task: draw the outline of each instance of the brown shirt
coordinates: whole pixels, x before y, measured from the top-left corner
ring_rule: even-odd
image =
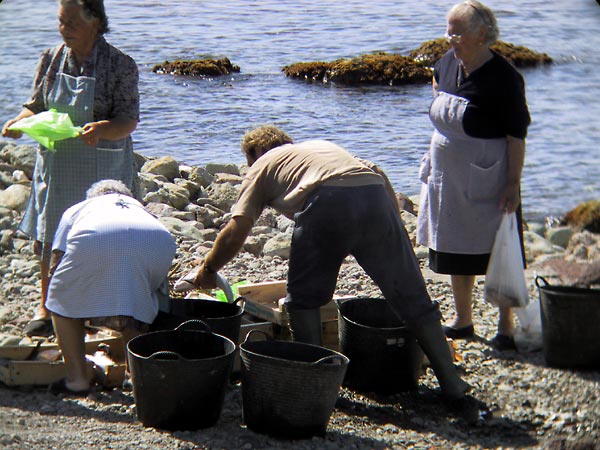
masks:
[[[336,144],[322,140],[313,140],[295,144],[288,144],[271,150],[259,158],[250,168],[242,185],[238,200],[232,209],[232,217],[241,216],[248,217],[255,221],[266,206],[271,206],[292,220],[295,213],[301,210],[309,194],[321,185],[350,186],[373,185],[371,184],[385,185],[387,180],[380,169],[372,163],[358,159]]]
[[[64,73],[74,76],[84,76],[95,77],[94,108],[94,120],[98,121],[117,118],[139,120],[138,70],[135,61],[130,57],[106,42],[105,38],[100,35],[95,44],[95,61],[93,56],[86,60],[80,70],[77,65],[73,51],[64,44],[43,51],[36,70],[31,99],[22,106],[36,113],[48,110],[47,98],[56,78],[57,74],[60,70],[63,57],[66,53]]]

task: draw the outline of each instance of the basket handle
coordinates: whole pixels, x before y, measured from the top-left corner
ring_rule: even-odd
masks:
[[[549,286],[549,284],[545,278],[541,276],[537,275],[536,275],[535,279],[535,283],[538,288],[544,287],[545,286]],[[543,285],[540,285],[540,279],[542,283],[543,281]]]
[[[344,364],[344,359],[339,355],[337,355],[333,354],[335,355],[330,355],[322,358],[314,362],[313,365],[320,365],[328,363],[332,363],[334,365],[338,365],[340,366]]]
[[[157,359],[166,360],[173,360],[173,361],[182,359],[181,355],[179,353],[171,351],[159,351],[150,355],[148,358],[153,360]]]
[[[198,319],[189,320],[180,324],[180,325],[175,328],[175,331],[187,331],[185,330],[194,331],[206,331],[212,334],[212,330],[207,323],[203,321]]]
[[[263,335],[266,339],[264,340],[269,340],[271,339],[270,335],[263,330],[257,329],[251,329],[246,335],[244,342],[244,344],[249,341],[250,337],[253,333],[259,333]]]

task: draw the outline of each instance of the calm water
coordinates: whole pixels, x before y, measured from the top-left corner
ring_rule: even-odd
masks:
[[[133,137],[136,151],[149,156],[170,155],[191,165],[212,162],[243,162],[239,149],[239,141],[246,129],[269,121],[282,127],[297,141],[316,137],[330,139],[384,167],[397,190],[409,195],[418,194],[417,170],[421,154],[427,150],[432,128],[426,113],[432,96],[430,86],[345,88],[302,83],[285,77],[280,71],[284,65],[299,61],[330,60],[375,51],[407,53],[425,41],[445,33],[445,14],[455,1],[425,0],[370,1],[326,1],[308,0],[286,1],[105,0],[112,30],[106,39],[133,57],[140,67],[141,121]],[[600,197],[600,100],[600,8],[595,0],[489,0],[488,5],[496,11],[503,40],[548,53],[557,62],[549,67],[523,71],[533,123],[529,130],[523,182],[524,214],[530,219],[561,215],[581,201]],[[39,53],[46,47],[59,43],[55,0],[4,0],[0,5],[0,123],[14,116],[28,97]],[[167,59],[227,56],[243,70],[236,76],[206,80],[153,74],[150,67]],[[20,142],[33,143],[27,137]]]

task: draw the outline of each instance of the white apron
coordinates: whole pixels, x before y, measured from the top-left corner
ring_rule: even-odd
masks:
[[[39,146],[33,176],[31,193],[25,215],[19,227],[24,232],[40,242],[51,242],[63,212],[69,207],[85,199],[86,190],[97,181],[108,178],[120,180],[131,188],[133,173],[133,151],[130,137],[116,141],[101,140],[97,147],[88,146],[79,138],[66,139],[55,143],[55,151],[51,152],[43,146]],[[46,100],[47,108],[68,114],[75,126],[80,126],[93,121],[94,98],[96,81],[95,76],[72,76],[64,73],[68,50],[63,46],[59,51],[63,52],[60,70],[53,85],[49,90]],[[94,50],[94,65],[96,56]]]
[[[436,251],[463,254],[482,254],[491,252],[496,231],[500,223],[502,211],[498,209],[499,196],[506,183],[507,169],[507,142],[505,138],[489,139],[473,138],[464,133],[463,118],[469,100],[440,91],[432,103],[429,114],[435,128],[429,151],[423,158],[418,176],[422,182],[417,231],[417,242]]]

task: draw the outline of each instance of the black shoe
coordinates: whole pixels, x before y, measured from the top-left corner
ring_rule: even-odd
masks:
[[[513,336],[500,334],[497,334],[490,342],[495,349],[500,351],[515,350],[517,349]]]
[[[90,388],[83,390],[79,391],[75,391],[70,389],[66,386],[66,379],[64,378],[53,383],[48,386],[48,392],[56,396],[63,394],[70,396],[85,397],[90,393]]]
[[[54,334],[53,324],[51,319],[33,319],[25,326],[24,331],[25,334],[30,337],[35,336],[43,337],[47,337]]]
[[[460,328],[456,328],[449,326],[443,326],[444,333],[448,338],[453,339],[466,339],[474,337],[474,329],[473,324],[465,327]]]

